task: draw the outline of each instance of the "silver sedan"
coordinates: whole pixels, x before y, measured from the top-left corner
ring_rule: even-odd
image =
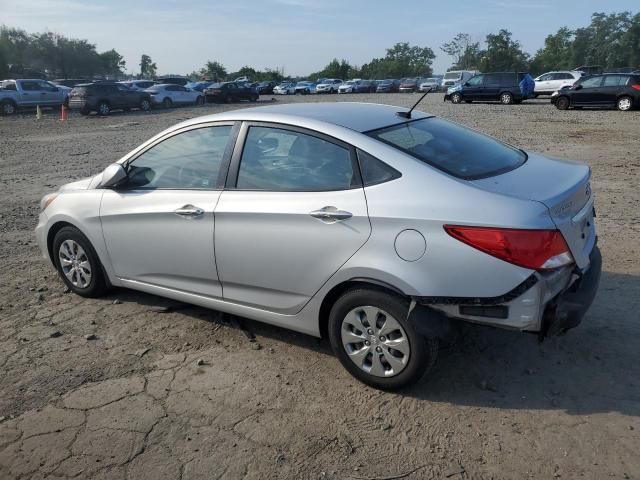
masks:
[[[597,291],[602,262],[596,242],[589,167],[552,159],[524,151],[426,113],[375,104],[329,103],[280,105],[238,110],[188,120],[160,133],[91,178],[69,184],[43,198],[36,237],[44,255],[73,292],[88,297],[103,295],[110,286],[126,287],[258,320],[307,334],[327,337],[341,363],[358,379],[377,388],[396,389],[419,379],[434,363],[440,342],[460,320],[536,333],[541,337],[560,333],[579,324]]]

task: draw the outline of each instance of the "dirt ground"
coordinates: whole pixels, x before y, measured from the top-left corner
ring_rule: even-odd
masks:
[[[31,113],[0,120],[0,478],[163,479],[373,479],[377,478],[438,479],[640,479],[640,112],[594,111],[557,111],[545,99],[514,106],[442,103],[441,94],[429,96],[420,108],[470,126],[520,146],[554,156],[585,161],[592,167],[604,271],[598,297],[580,328],[539,344],[534,336],[467,325],[457,343],[443,350],[433,372],[410,390],[392,394],[373,390],[352,379],[331,354],[328,342],[132,291],[116,290],[99,300],[88,300],[66,293],[61,281],[41,257],[33,236],[41,196],[69,181],[95,173],[149,137],[182,119],[250,104],[177,109],[150,113],[117,113],[107,118],[71,116],[64,124],[51,112],[38,122]],[[277,101],[368,101],[408,106],[418,95],[380,94],[283,98]]]

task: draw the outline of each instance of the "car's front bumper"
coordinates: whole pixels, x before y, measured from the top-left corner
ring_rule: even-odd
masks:
[[[39,216],[39,220],[34,233],[35,233],[36,241],[39,247],[44,258],[45,258],[51,263],[51,259],[49,255],[47,241],[47,227],[48,219],[47,215],[42,211]]]

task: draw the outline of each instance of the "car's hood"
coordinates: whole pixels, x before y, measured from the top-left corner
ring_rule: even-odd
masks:
[[[92,177],[89,177],[73,182],[62,185],[59,189],[59,191],[84,190],[88,189],[92,183],[92,180],[97,177],[102,175],[100,174]]]

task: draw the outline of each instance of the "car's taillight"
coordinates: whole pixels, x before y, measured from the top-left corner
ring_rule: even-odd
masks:
[[[445,225],[444,228],[447,233],[458,240],[488,254],[508,262],[525,268],[537,270],[549,270],[569,265],[574,261],[566,242],[560,231],[554,230],[509,229],[503,228],[467,226]]]
[[[636,90],[640,91],[640,84],[634,84],[636,85],[631,85],[631,89],[632,88]]]

